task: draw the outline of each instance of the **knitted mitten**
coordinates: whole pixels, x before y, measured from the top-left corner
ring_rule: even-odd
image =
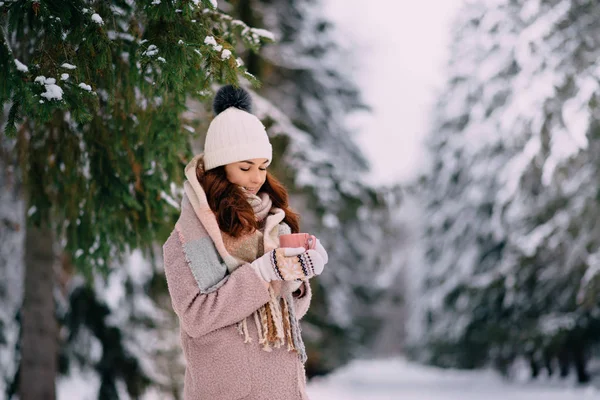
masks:
[[[321,255],[315,250],[306,250],[302,247],[297,248],[277,248],[265,254],[250,264],[263,279],[268,282],[275,280],[292,281],[305,278],[310,278],[321,273],[323,270],[325,263]]]
[[[321,256],[324,261],[325,264],[329,263],[328,262],[328,255],[326,251],[322,245],[319,239],[316,239],[316,242],[315,249]]]

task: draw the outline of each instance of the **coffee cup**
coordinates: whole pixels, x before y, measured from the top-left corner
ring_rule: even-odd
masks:
[[[294,248],[303,247],[307,250],[310,249],[314,249],[316,245],[316,237],[307,233],[295,233],[291,234],[286,234],[279,236],[280,247]]]

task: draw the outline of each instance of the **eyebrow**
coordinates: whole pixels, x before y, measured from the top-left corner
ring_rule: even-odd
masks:
[[[251,161],[247,160],[243,160],[245,161],[240,161],[246,163],[253,165],[255,165],[255,163]],[[265,161],[260,165],[268,163],[268,160]]]

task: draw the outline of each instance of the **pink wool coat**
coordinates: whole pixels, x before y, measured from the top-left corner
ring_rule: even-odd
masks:
[[[303,365],[295,351],[288,351],[286,345],[266,352],[258,343],[258,336],[255,323],[248,323],[249,336],[253,339],[250,343],[245,343],[237,328],[237,324],[269,301],[270,297],[266,284],[249,264],[242,265],[229,274],[209,291],[202,291],[186,256],[180,230],[191,224],[200,232],[201,240],[218,237],[206,231],[205,226],[214,224],[189,219],[185,221],[179,221],[163,247],[164,267],[173,308],[179,319],[182,348],[186,359],[186,369],[184,381],[184,400],[308,400],[305,390],[305,373]],[[311,295],[310,285],[303,284],[300,296],[293,299],[293,306],[298,319],[305,315],[310,305]],[[222,243],[218,243],[217,248],[222,247]]]

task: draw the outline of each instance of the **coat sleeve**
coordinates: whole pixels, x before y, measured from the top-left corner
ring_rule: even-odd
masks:
[[[296,315],[298,320],[302,318],[307,312],[309,308],[312,296],[312,293],[309,282],[306,279],[301,286],[294,292],[292,293]]]
[[[242,265],[229,275],[225,277],[222,285],[217,289],[209,293],[201,293],[197,283],[185,258],[181,242],[177,234],[172,234],[163,246],[164,268],[173,309],[178,316],[183,330],[191,337],[198,337],[213,331],[236,323],[251,315],[255,311],[269,301],[270,297],[267,287],[264,282],[252,268],[249,264]]]

